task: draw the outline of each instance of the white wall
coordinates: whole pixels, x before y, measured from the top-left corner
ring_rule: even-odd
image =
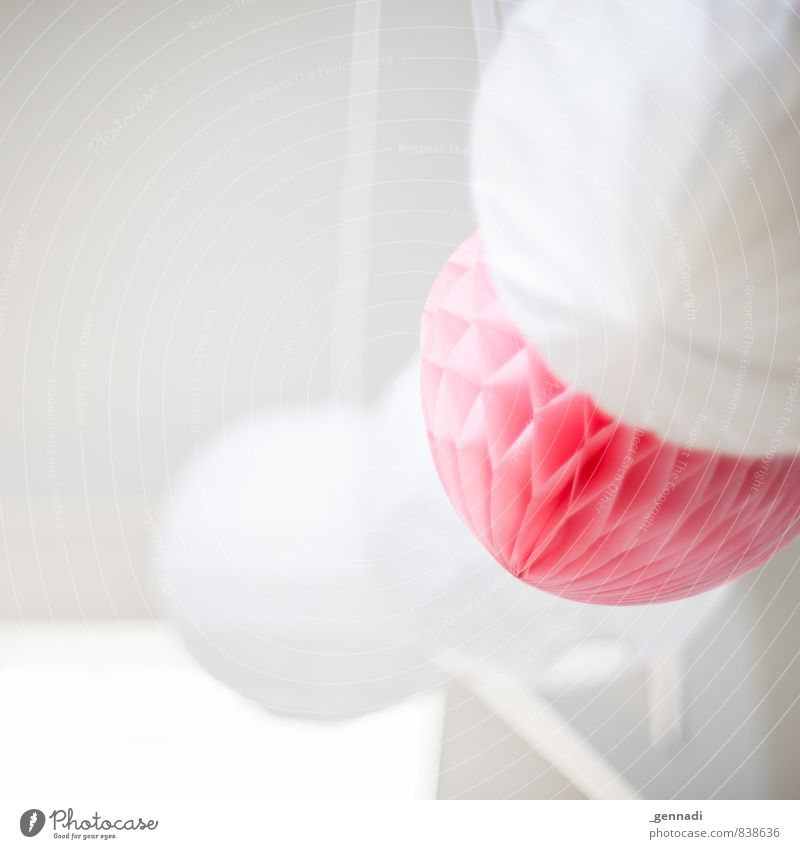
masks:
[[[229,423],[266,405],[303,403],[330,391],[329,348],[332,325],[353,6],[309,0],[200,0],[169,5],[151,0],[34,4],[4,2],[0,62],[0,395],[5,401],[0,426],[0,617],[142,615],[148,611],[146,548],[155,541],[158,498],[187,455]],[[467,3],[455,1],[391,0],[384,4],[372,259],[367,321],[367,381],[371,393],[413,349],[422,300],[448,251],[473,228],[464,183],[466,122],[477,72]],[[422,143],[443,146],[427,155],[412,155],[406,147]]]

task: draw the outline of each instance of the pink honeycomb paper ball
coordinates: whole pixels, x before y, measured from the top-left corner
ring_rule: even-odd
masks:
[[[649,429],[646,420],[634,425],[605,414],[590,397],[563,384],[549,369],[540,353],[519,331],[497,297],[477,234],[458,247],[436,280],[425,309],[422,326],[422,398],[429,441],[440,480],[460,516],[496,560],[516,577],[547,592],[587,603],[626,605],[679,600],[723,584],[761,566],[800,531],[800,463],[794,455],[737,456],[664,441]]]

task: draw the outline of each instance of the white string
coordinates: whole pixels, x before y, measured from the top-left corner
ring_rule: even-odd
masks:
[[[473,24],[473,29],[479,63],[483,65],[488,61],[496,46],[499,35],[498,17],[495,6],[494,0],[471,0],[471,5]]]
[[[335,397],[354,402],[363,402],[363,349],[366,337],[366,312],[369,301],[369,258],[372,185],[374,179],[379,65],[381,0],[356,0],[345,144],[345,153],[337,273],[337,283],[331,353],[332,391]]]
[[[684,708],[683,682],[685,671],[682,653],[677,651],[650,669],[646,685],[648,705],[648,724],[651,742],[656,746],[667,751],[675,751],[684,740],[683,712]]]

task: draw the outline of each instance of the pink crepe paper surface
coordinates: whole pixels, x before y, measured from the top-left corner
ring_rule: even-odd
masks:
[[[676,600],[717,587],[762,565],[800,531],[800,462],[795,456],[745,457],[699,450],[663,441],[654,432],[613,419],[597,408],[591,398],[562,384],[516,327],[497,298],[477,233],[456,249],[435,282],[424,312],[422,327],[422,399],[431,450],[441,482],[458,513],[497,561],[517,578],[551,593],[579,601],[613,605],[627,605]]]

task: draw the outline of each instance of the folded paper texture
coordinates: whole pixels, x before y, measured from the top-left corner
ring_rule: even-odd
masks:
[[[577,600],[603,604],[635,604],[675,600],[709,590],[759,567],[800,531],[800,461],[789,455],[741,457],[662,440],[643,423],[634,427],[603,412],[589,396],[564,385],[550,371],[534,345],[526,341],[497,298],[477,233],[456,250],[436,281],[424,312],[422,332],[422,394],[429,440],[440,479],[460,516],[499,562],[520,579],[549,592]]]

